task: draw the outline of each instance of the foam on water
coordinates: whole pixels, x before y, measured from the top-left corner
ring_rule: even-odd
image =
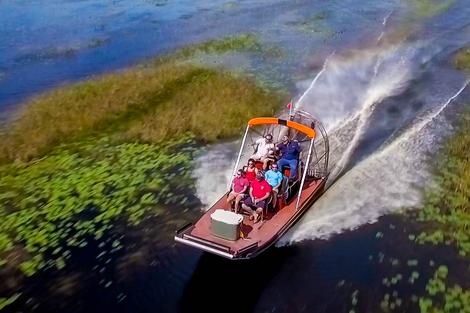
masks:
[[[422,188],[429,176],[426,164],[428,153],[436,151],[438,138],[435,133],[444,134],[447,130],[447,125],[441,113],[453,100],[459,96],[468,85],[468,80],[457,92],[419,119],[392,141],[388,143],[369,157],[358,164],[339,179],[309,210],[299,224],[287,233],[277,245],[284,245],[303,240],[319,238],[325,239],[334,234],[342,231],[356,228],[364,224],[374,222],[382,215],[396,211],[402,208],[419,206],[422,199]]]
[[[354,51],[346,57],[339,56],[330,60],[320,79],[318,74],[315,78],[315,88],[311,85],[298,101],[297,106],[312,113],[325,123],[330,136],[330,151],[332,170],[331,179],[339,175],[347,163],[367,128],[368,124],[377,104],[387,98],[402,92],[412,78],[412,74],[416,66],[414,60],[419,49],[418,45],[414,46],[391,45],[383,47],[375,47],[361,51]]]
[[[375,112],[390,99],[407,91],[414,80],[422,74],[422,68],[442,50],[426,42],[387,44],[382,34],[380,44],[360,50],[349,51],[345,53],[332,53],[325,60],[323,66],[309,82],[299,82],[304,91],[294,107],[310,112],[317,117],[326,125],[330,141],[330,175],[326,192],[309,210],[300,222],[281,239],[278,245],[284,245],[308,239],[327,238],[334,234],[376,221],[381,216],[408,207],[418,207],[422,200],[422,191],[429,176],[427,169],[427,155],[435,151],[439,141],[448,129],[441,113],[467,87],[468,81],[459,89],[455,88],[441,97],[427,99],[422,112],[418,112],[412,121],[404,119],[380,146],[379,148],[358,160],[353,158],[363,138],[375,131],[369,127],[376,117]],[[198,178],[197,189],[199,197],[207,208],[226,192],[238,148],[238,141],[209,147],[197,160],[195,174]],[[408,101],[397,103],[405,111],[410,110]],[[383,19],[385,25],[392,12]]]
[[[231,142],[227,143],[223,143],[210,146],[197,157],[195,161],[195,168],[193,175],[196,179],[196,188],[198,197],[203,205],[203,209],[206,210],[220,198],[227,190],[227,186],[232,172],[232,168],[237,156],[238,142]]]

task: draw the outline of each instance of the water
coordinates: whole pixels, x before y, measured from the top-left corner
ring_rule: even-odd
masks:
[[[202,203],[185,210],[176,209],[164,217],[149,221],[137,229],[122,228],[115,231],[125,234],[125,249],[102,260],[94,258],[100,253],[98,244],[74,252],[69,265],[62,271],[47,271],[38,277],[20,281],[22,295],[11,311],[61,312],[65,311],[90,312],[117,311],[122,312],[191,312],[198,311],[277,312],[294,311],[317,312],[346,312],[350,310],[351,293],[359,289],[360,311],[380,311],[373,303],[379,302],[384,288],[380,281],[386,269],[374,261],[379,254],[416,258],[433,253],[423,248],[411,252],[406,244],[406,223],[388,215],[405,207],[420,207],[423,189],[429,181],[428,163],[446,136],[451,133],[455,112],[461,108],[469,94],[468,82],[462,74],[452,69],[451,59],[456,51],[470,43],[470,1],[455,1],[448,9],[434,16],[418,17],[412,5],[399,1],[331,1],[327,2],[295,1],[120,1],[0,1],[0,111],[6,115],[26,98],[59,85],[79,80],[111,70],[118,70],[189,43],[241,32],[255,32],[266,43],[284,48],[285,58],[278,60],[264,60],[255,56],[246,55],[231,59],[227,66],[275,77],[289,86],[298,106],[315,114],[324,122],[330,135],[332,171],[327,191],[273,249],[252,262],[234,264],[174,243],[172,239],[173,231],[180,225],[193,220],[225,191],[239,142],[222,143],[206,148],[195,161],[198,197]],[[382,241],[376,240],[375,233],[394,224],[393,232]],[[449,264],[447,249],[435,256],[437,262]],[[404,308],[408,312],[416,311],[416,305],[408,302]]]

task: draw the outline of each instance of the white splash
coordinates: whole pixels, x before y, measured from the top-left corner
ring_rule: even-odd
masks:
[[[207,209],[219,199],[226,191],[232,171],[233,165],[236,159],[237,154],[238,142],[232,142],[228,143],[225,143],[213,145],[206,148],[195,161],[195,168],[193,175],[196,179],[196,188],[198,197],[203,205],[203,209]]]
[[[439,137],[434,134],[444,134],[448,131],[447,124],[441,114],[444,109],[455,99],[459,96],[468,85],[468,80],[455,94],[422,117],[391,142],[385,145],[372,155],[358,164],[339,179],[309,210],[301,222],[284,236],[278,245],[284,245],[303,240],[319,238],[325,239],[334,234],[347,230],[354,229],[364,224],[375,222],[380,216],[399,210],[404,207],[419,206],[423,197],[421,189],[426,183],[429,174],[427,170],[427,155],[437,149]]]
[[[353,137],[348,142],[347,148],[342,154],[342,156],[336,164],[337,165],[336,170],[330,175],[335,177],[338,173],[346,164],[349,160],[359,141],[362,137],[367,127],[367,125],[375,109],[376,105],[386,98],[399,93],[407,84],[411,78],[410,68],[412,68],[410,63],[412,59],[410,55],[408,58],[401,57],[399,61],[392,66],[389,66],[386,71],[374,75],[370,83],[364,93],[363,103],[361,109],[352,119],[358,119]]]
[[[384,27],[384,29],[387,24],[388,20],[392,14],[393,12],[393,10],[391,10],[384,18],[382,24]],[[382,32],[380,34],[377,39],[377,43],[379,43],[382,39],[385,33],[385,32],[383,29]]]
[[[298,109],[302,108],[303,101],[306,95],[310,93],[315,85],[319,77],[323,74],[325,70],[329,60],[335,53],[336,52],[332,52],[325,60],[323,64],[322,68],[317,74],[312,81],[309,87],[302,95],[299,99],[295,104],[293,108]]]

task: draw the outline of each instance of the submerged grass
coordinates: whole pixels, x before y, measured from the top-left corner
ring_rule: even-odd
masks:
[[[285,99],[281,94],[270,92],[258,86],[254,80],[236,79],[232,74],[189,64],[183,64],[180,60],[197,52],[222,52],[234,50],[257,51],[261,49],[261,45],[253,35],[242,35],[208,42],[177,51],[174,56],[161,58],[154,62],[118,73],[111,74],[56,90],[31,100],[17,115],[13,122],[2,130],[0,145],[0,161],[5,162],[16,160],[26,161],[42,156],[58,144],[99,132],[117,133],[122,132],[127,139],[136,138],[151,142],[161,142],[186,132],[193,132],[200,140],[209,141],[237,134],[246,120],[256,115],[271,115]],[[224,119],[224,123],[219,123],[220,119]]]
[[[425,194],[423,209],[418,212],[413,210],[404,215],[398,216],[398,228],[390,223],[388,229],[382,226],[375,236],[378,241],[384,238],[392,238],[394,240],[386,241],[379,247],[383,250],[376,255],[369,255],[369,260],[374,262],[378,273],[389,273],[380,281],[370,282],[369,287],[376,285],[380,291],[379,303],[375,303],[378,312],[462,313],[470,313],[470,240],[470,107],[462,112],[455,132],[441,149],[434,165],[433,179],[435,183]],[[459,69],[470,70],[470,61],[468,49],[464,49],[455,58],[455,64]]]
[[[470,48],[466,48],[462,50],[461,50],[456,56],[454,60],[455,68],[469,72],[470,72]]]
[[[221,54],[229,52],[246,52],[260,54],[266,57],[279,57],[284,54],[280,48],[273,46],[269,46],[262,44],[257,36],[251,33],[242,34],[231,36],[221,39],[211,40],[183,48],[177,51],[172,55],[161,58],[161,61],[166,61],[169,59],[182,59],[191,57],[197,54]]]
[[[12,164],[0,168],[0,262],[7,263],[11,252],[19,246],[24,248],[28,256],[20,265],[20,269],[29,276],[46,266],[54,266],[61,270],[70,254],[70,247],[82,247],[87,244],[86,239],[92,237],[99,240],[117,219],[123,219],[132,224],[138,224],[149,212],[153,215],[160,214],[163,206],[175,204],[184,205],[189,199],[184,195],[192,192],[193,180],[190,175],[192,154],[194,150],[192,137],[183,136],[180,140],[165,144],[155,145],[133,143],[113,144],[106,138],[96,141],[83,141],[54,149],[49,155],[27,166]]]
[[[428,192],[424,209],[420,213],[420,220],[438,223],[435,229],[421,234],[416,239],[421,242],[430,242],[436,244],[447,241],[451,241],[459,247],[460,254],[470,256],[470,163],[469,159],[470,143],[470,109],[467,109],[461,116],[460,123],[458,130],[449,140],[441,152],[440,158],[435,168],[435,180],[438,186]],[[454,59],[454,63],[457,68],[470,72],[470,50],[467,48],[458,53]]]
[[[422,17],[424,18],[428,17],[432,17],[441,13],[445,11],[453,4],[455,0],[435,1],[437,0],[408,0],[414,8],[415,13],[418,17]]]
[[[438,187],[429,191],[424,209],[420,213],[420,220],[425,221],[431,221],[437,223],[437,227],[433,230],[420,234],[417,238],[418,241],[425,242],[431,242],[435,244],[450,240],[458,245],[461,255],[470,255],[470,163],[469,159],[470,143],[470,112],[467,111],[463,116],[461,124],[457,133],[449,140],[442,153],[440,161],[436,167],[435,178]]]
[[[135,138],[147,142],[155,142],[188,132],[192,133],[199,139],[206,141],[211,141],[239,134],[242,125],[250,118],[256,116],[272,116],[282,101],[282,97],[274,97],[269,95],[261,89],[253,89],[253,81],[236,79],[227,74],[222,74],[212,71],[208,71],[194,78],[191,84],[179,90],[173,97],[162,103],[160,107],[154,109],[140,119],[134,122],[126,133],[128,137]],[[220,75],[225,77],[220,80]]]
[[[72,249],[86,246],[89,240],[98,240],[113,229],[118,221],[130,225],[137,224],[146,217],[162,214],[163,208],[171,205],[188,206],[188,195],[194,194],[194,181],[190,175],[192,155],[196,141],[208,142],[236,135],[241,132],[247,120],[253,116],[272,115],[286,99],[285,95],[262,88],[256,81],[230,73],[184,62],[185,58],[201,53],[221,53],[237,51],[275,55],[274,50],[265,49],[253,35],[241,35],[195,45],[140,66],[57,89],[33,99],[0,131],[0,242],[0,274],[9,276],[19,272],[29,277],[46,268],[62,269],[67,265]],[[0,286],[0,293],[14,295],[8,298],[0,298],[0,308],[7,306],[20,297],[17,289]],[[122,245],[116,239],[112,247],[118,250]]]
[[[441,152],[435,167],[434,178],[436,186],[427,192],[425,199],[425,206],[419,213],[418,221],[424,223],[426,230],[417,235],[410,235],[410,239],[422,244],[445,245],[455,245],[460,255],[468,265],[466,272],[459,272],[459,276],[468,277],[470,273],[470,145],[470,111],[468,107],[461,117],[457,132],[448,140]],[[419,299],[419,305],[421,313],[458,312],[470,312],[470,288],[456,284],[451,286],[447,278],[449,270],[446,265],[441,265],[427,283],[426,288],[426,295]],[[470,70],[470,49],[463,49],[454,60],[456,68],[468,71]]]

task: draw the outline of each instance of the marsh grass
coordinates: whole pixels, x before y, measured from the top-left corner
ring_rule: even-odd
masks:
[[[138,224],[148,214],[158,215],[162,213],[164,207],[170,205],[184,206],[188,199],[187,194],[193,193],[193,179],[191,175],[191,159],[195,148],[192,136],[181,136],[179,140],[159,145],[132,143],[115,144],[106,138],[99,140],[88,140],[54,148],[46,157],[25,166],[21,164],[10,164],[0,168],[0,263],[5,263],[9,258],[10,253],[19,247],[23,247],[28,256],[19,266],[24,275],[30,276],[45,267],[64,267],[69,256],[71,247],[83,247],[87,245],[87,238],[101,239],[117,220],[123,220],[132,225]]]
[[[455,67],[458,69],[464,70],[466,71],[470,71],[470,48],[466,48],[462,50],[461,50],[456,56],[454,60]]]
[[[420,312],[424,313],[465,312],[470,312],[470,289],[465,280],[469,275],[470,246],[470,111],[468,107],[461,115],[455,132],[447,141],[438,154],[434,166],[433,179],[436,184],[426,192],[424,200],[424,208],[417,214],[419,223],[411,225],[418,228],[419,235],[409,234],[408,239],[419,244],[436,245],[436,255],[442,254],[439,249],[446,245],[452,245],[458,250],[458,255],[446,256],[447,262],[453,262],[452,267],[442,264],[430,275],[421,275],[417,272],[411,276],[409,282],[413,284],[416,279],[425,278],[427,282],[422,292],[415,291],[414,294],[420,294],[419,299],[416,295],[413,301],[418,303]],[[455,68],[470,71],[470,64],[469,49],[464,49],[457,54],[454,60]],[[425,262],[432,267],[436,264],[432,259]],[[457,268],[460,261],[463,265],[463,270]],[[453,273],[452,277],[448,277],[448,273]],[[462,277],[456,281],[455,277]],[[412,266],[418,266],[417,262]],[[412,265],[409,260],[408,265]]]
[[[445,146],[442,150],[440,156],[435,168],[434,177],[438,187],[427,192],[425,207],[420,214],[420,220],[436,223],[436,227],[420,234],[416,239],[420,242],[429,242],[434,244],[438,244],[446,241],[450,241],[456,244],[459,249],[459,253],[463,256],[470,257],[470,143],[470,109],[469,108],[460,116],[460,124],[456,133],[450,138]],[[470,74],[470,49],[467,48],[460,51],[454,58],[454,64],[456,68],[463,70]]]
[[[414,9],[415,13],[418,17],[432,17],[445,11],[454,3],[454,0],[437,1],[435,0],[409,0]]]
[[[211,52],[223,53],[231,50],[257,52],[263,48],[252,35],[243,35],[200,44],[140,66],[57,89],[33,99],[24,105],[11,122],[2,129],[0,145],[0,158],[4,164],[0,166],[0,269],[9,262],[11,251],[22,250],[25,256],[19,263],[19,269],[29,277],[45,267],[64,268],[70,255],[70,248],[87,246],[86,238],[93,237],[98,240],[119,220],[135,225],[150,214],[159,214],[164,206],[173,205],[185,206],[189,195],[194,193],[194,182],[190,175],[192,153],[196,140],[208,142],[242,133],[248,119],[259,115],[272,115],[285,99],[284,95],[262,88],[254,80],[227,72],[182,62],[184,58],[198,53]],[[4,306],[10,302],[0,299]]]
[[[460,254],[464,256],[470,256],[470,165],[469,157],[470,145],[470,113],[468,110],[462,117],[458,132],[451,137],[441,153],[440,160],[437,164],[434,175],[437,184],[437,188],[430,190],[427,195],[424,209],[420,213],[420,220],[424,221],[437,223],[435,227],[419,235],[416,240],[420,242],[429,242],[434,244],[438,244],[449,240],[455,243],[459,249]]]
[[[206,53],[223,53],[231,51],[258,53],[275,58],[280,51],[264,47],[253,35],[248,34],[207,42],[182,49],[143,65],[60,88],[39,96],[24,104],[11,121],[0,130],[0,175],[0,274],[8,276],[7,266],[13,272],[31,276],[46,268],[63,269],[68,263],[72,249],[86,247],[90,240],[99,241],[120,222],[131,228],[147,217],[160,215],[170,206],[188,207],[189,196],[194,194],[194,180],[190,175],[196,140],[208,142],[233,136],[242,132],[247,121],[254,116],[272,115],[286,99],[286,95],[263,87],[255,80],[231,73],[185,62],[185,58]],[[19,296],[1,286],[0,293],[7,292],[14,296],[0,299],[0,309],[17,300]],[[21,251],[22,258],[12,261],[14,251]],[[113,249],[122,249],[121,241],[114,240]]]
[[[117,73],[110,74],[55,90],[31,100],[0,133],[0,161],[4,163],[16,160],[27,161],[44,155],[56,145],[93,134],[114,133],[121,133],[121,138],[143,140],[149,142],[161,142],[190,131],[203,141],[209,141],[237,134],[248,119],[257,115],[271,115],[285,99],[284,95],[261,88],[255,81],[244,78],[236,78],[230,73],[184,63],[180,60],[199,52],[262,51],[262,46],[253,35],[248,34],[219,40],[214,40],[177,51],[174,55],[160,58],[156,61]]]
[[[273,57],[275,58],[283,56],[283,51],[278,47],[261,43],[258,37],[250,32],[237,35],[231,36],[216,40],[211,40],[185,47],[176,51],[172,54],[159,58],[156,62],[166,62],[169,60],[176,60],[188,58],[198,54],[222,54],[230,52],[245,52],[263,55],[265,57]]]
[[[272,116],[284,99],[280,96],[272,95],[261,89],[253,88],[255,81],[232,78],[229,73],[221,73],[213,71],[208,71],[194,78],[191,84],[178,90],[173,97],[140,119],[135,121],[126,133],[127,138],[135,138],[147,142],[157,142],[188,132],[193,133],[198,139],[208,142],[236,135],[242,130],[241,126],[245,124],[248,119],[255,116]]]
[[[129,70],[118,74],[110,74],[92,81],[86,81],[48,93],[33,100],[20,111],[14,121],[4,133],[0,145],[0,155],[2,160],[11,160],[15,159],[26,160],[42,155],[59,143],[67,141],[78,135],[108,127],[110,123],[121,118],[126,115],[144,109],[155,96],[164,92],[166,85],[177,82],[185,77],[191,76],[192,69],[180,67],[176,68],[164,68]]]

